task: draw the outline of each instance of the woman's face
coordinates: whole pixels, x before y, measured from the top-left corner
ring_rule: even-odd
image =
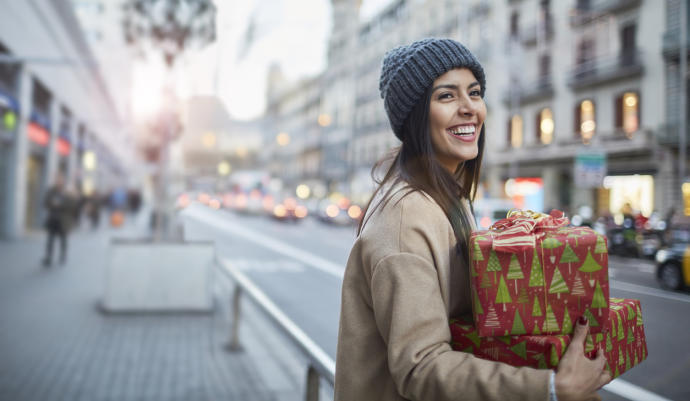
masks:
[[[438,160],[449,172],[454,173],[460,163],[476,158],[478,153],[478,141],[480,133],[486,114],[486,107],[483,99],[480,95],[481,87],[471,71],[465,68],[451,70],[438,77],[434,82],[432,86],[429,115],[431,139]]]

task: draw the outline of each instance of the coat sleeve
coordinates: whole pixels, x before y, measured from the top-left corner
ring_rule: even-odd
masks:
[[[442,298],[436,268],[429,260],[416,254],[400,252],[381,259],[372,269],[371,284],[374,317],[378,328],[387,348],[389,368],[398,391],[403,397],[412,400],[549,400],[549,370],[538,370],[530,368],[517,368],[501,363],[479,359],[470,354],[454,351],[450,347],[451,338],[446,308]]]

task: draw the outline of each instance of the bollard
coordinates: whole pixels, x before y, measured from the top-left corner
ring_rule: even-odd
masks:
[[[228,345],[225,347],[230,351],[236,352],[242,350],[239,340],[239,333],[240,311],[241,288],[240,285],[235,285],[235,288],[232,301],[232,324],[230,338]]]
[[[305,394],[305,401],[319,401],[319,395],[320,377],[318,372],[314,369],[312,365],[310,364],[307,371],[306,383]]]

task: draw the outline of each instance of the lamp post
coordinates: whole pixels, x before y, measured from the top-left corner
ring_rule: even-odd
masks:
[[[125,41],[141,55],[145,55],[151,48],[161,54],[169,70],[173,68],[176,60],[186,51],[193,47],[202,47],[215,41],[215,16],[216,8],[211,0],[126,0],[122,6],[124,16],[122,25]],[[169,198],[168,189],[170,142],[176,138],[181,129],[179,122],[179,111],[170,103],[174,96],[171,85],[164,97],[164,105],[159,112],[151,130],[157,137],[156,149],[148,149],[151,159],[158,162],[158,166],[155,198],[157,203],[155,213],[154,238],[159,240],[170,236],[171,207],[172,203]]]

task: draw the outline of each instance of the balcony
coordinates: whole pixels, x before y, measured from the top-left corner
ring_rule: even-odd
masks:
[[[665,59],[670,60],[678,60],[680,49],[681,42],[680,37],[680,27],[668,30],[664,32],[663,36],[662,53]],[[688,46],[690,43],[690,28],[686,32],[686,48],[690,54],[690,46]]]
[[[542,76],[531,82],[522,83],[519,88],[515,87],[513,89],[506,92],[503,97],[503,101],[506,105],[510,105],[514,95],[520,105],[535,102],[549,98],[554,95],[554,90],[551,76]],[[517,93],[513,91],[514,89]]]
[[[569,73],[568,84],[572,89],[579,90],[584,89],[604,83],[609,83],[639,76],[643,73],[644,69],[640,51],[628,51],[612,57],[605,57],[595,58],[576,65]]]
[[[639,7],[641,0],[595,0],[586,8],[578,8],[576,7],[571,10],[570,23],[572,27],[582,26],[607,15],[623,12],[633,8]]]
[[[523,45],[527,46],[531,46],[536,45],[538,39],[542,34],[544,40],[550,40],[553,38],[554,30],[554,26],[553,19],[551,15],[547,15],[545,19],[543,24],[538,22],[521,31],[520,34],[520,39]]]

